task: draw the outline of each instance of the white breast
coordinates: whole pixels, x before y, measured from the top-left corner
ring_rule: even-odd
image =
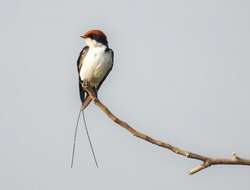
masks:
[[[110,52],[104,50],[107,48],[105,46],[101,46],[99,47],[90,47],[83,61],[80,73],[81,80],[85,80],[89,81],[91,85],[97,87],[102,80],[106,75],[106,74],[112,66],[112,56]]]

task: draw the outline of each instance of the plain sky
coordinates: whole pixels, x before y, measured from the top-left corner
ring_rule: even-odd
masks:
[[[190,160],[131,136],[124,130],[117,126],[92,104],[85,112],[100,168],[96,170],[84,130],[79,130],[75,165],[74,169],[70,169],[70,163],[75,123],[80,104],[76,63],[80,50],[85,44],[79,36],[90,29],[97,28],[101,29],[107,34],[110,46],[115,51],[115,63],[112,71],[99,92],[100,99],[116,114],[136,129],[180,147],[209,156],[224,157],[231,157],[232,152],[236,152],[239,156],[250,158],[250,84],[250,0],[197,0],[153,1],[81,0],[0,0],[0,83],[1,87],[0,112],[0,189],[9,190],[28,190],[109,189],[113,190],[142,189],[146,190],[159,189],[212,190],[210,189],[250,190],[250,167],[242,166],[217,166],[209,168],[193,176],[188,176],[188,170],[197,165],[198,161]],[[82,120],[79,126],[83,127]]]

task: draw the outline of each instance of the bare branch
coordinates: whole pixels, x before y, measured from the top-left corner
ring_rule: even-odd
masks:
[[[148,142],[159,146],[167,149],[175,153],[190,159],[193,159],[202,161],[203,162],[199,165],[190,170],[189,173],[191,175],[196,173],[213,165],[245,165],[250,166],[250,160],[248,159],[244,159],[239,157],[234,153],[232,154],[232,158],[227,158],[223,159],[219,158],[213,158],[198,154],[182,149],[162,141],[158,139],[153,138],[143,133],[136,130],[130,126],[128,124],[117,117],[98,99],[95,95],[94,91],[89,87],[87,82],[86,81],[83,83],[83,87],[88,93],[91,97],[94,102],[95,102],[96,106],[100,108],[112,121],[116,123],[121,127],[127,130],[133,135]]]

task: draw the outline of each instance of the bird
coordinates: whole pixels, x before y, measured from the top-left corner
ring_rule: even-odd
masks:
[[[83,89],[83,83],[87,81],[89,86],[90,86],[97,97],[97,93],[104,81],[107,77],[112,69],[113,68],[114,56],[113,50],[109,47],[106,35],[101,30],[93,29],[88,31],[84,34],[79,36],[85,40],[86,45],[81,51],[79,56],[77,60],[77,67],[79,82],[79,90],[81,102],[81,107],[79,112],[75,129],[74,138],[72,157],[71,164],[71,169],[73,165],[75,150],[75,145],[80,114],[82,112],[86,132],[89,142],[95,163],[98,169],[98,165],[94,150],[91,141],[87,126],[86,121],[84,114],[84,111],[90,103],[92,99],[87,92]]]
[[[113,67],[114,56],[113,49],[109,48],[107,38],[105,34],[101,30],[95,29],[89,31],[79,37],[84,38],[86,45],[82,50],[77,61],[77,65],[79,77],[79,86],[80,98],[82,103],[81,110],[84,110],[88,106],[92,99],[84,90],[82,86],[82,81],[87,81],[91,88],[93,89],[97,97],[97,92],[112,69]]]

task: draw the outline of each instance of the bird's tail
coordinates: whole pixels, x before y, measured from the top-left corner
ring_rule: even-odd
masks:
[[[82,103],[81,109],[82,111],[89,105],[92,100],[92,98],[87,94]]]
[[[71,164],[71,168],[73,168],[74,159],[75,153],[76,140],[78,127],[79,120],[80,118],[81,111],[80,109],[78,116],[75,128],[74,136],[73,147],[72,155]]]
[[[84,123],[86,132],[88,139],[91,149],[94,160],[97,168],[98,168],[98,164],[95,154],[93,146],[91,140],[88,130],[88,128],[86,123],[85,114],[84,116],[84,111],[80,109],[77,120],[75,129],[74,136],[73,149],[71,163],[71,168],[73,168],[74,159],[75,153],[76,140],[78,128],[79,120],[81,112],[82,112],[83,118]]]
[[[98,164],[95,154],[93,146],[91,140],[88,130],[88,128],[86,122],[85,115],[84,114],[84,110],[82,110],[83,119],[85,127],[86,132],[88,139],[91,149],[94,160],[97,168],[98,168]]]

